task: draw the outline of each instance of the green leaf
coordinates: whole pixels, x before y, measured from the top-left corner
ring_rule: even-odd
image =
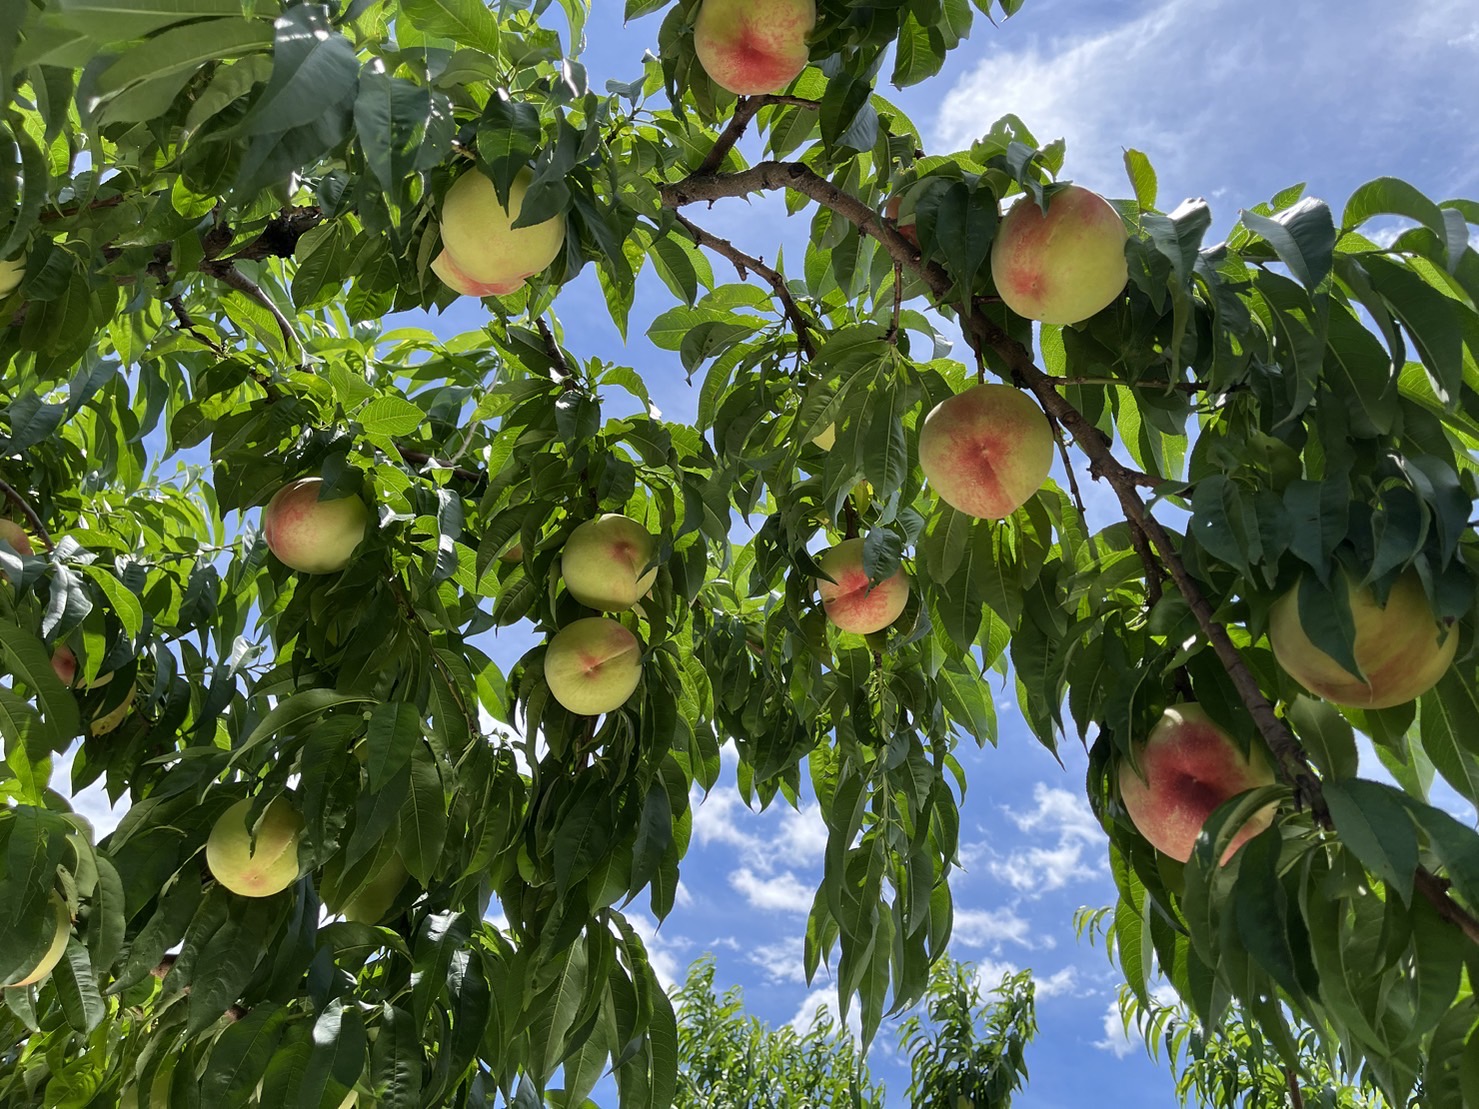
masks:
[[[1307,197],[1293,207],[1270,218],[1245,210],[1239,214],[1244,225],[1270,243],[1295,278],[1310,292],[1314,292],[1331,273],[1336,235],[1332,214],[1325,202]]]
[[[502,39],[497,22],[487,8],[476,0],[404,0],[400,10],[408,20],[425,33],[450,39],[459,45],[480,50],[494,58],[503,56]]]
[[[276,20],[272,76],[267,86],[237,126],[234,133],[244,137],[278,134],[317,123],[325,114],[347,104],[355,95],[360,65],[351,42],[330,25],[325,6],[306,4],[289,8]]]
[[[242,9],[240,0],[56,0],[55,7],[63,23],[90,37],[94,42],[103,43],[132,40],[143,37],[163,28],[207,17],[240,17]]]
[[[1156,203],[1158,188],[1157,175],[1147,156],[1143,152],[1133,149],[1126,149],[1124,153],[1124,165],[1138,204],[1142,210],[1154,209]]]
[[[1410,902],[1415,872],[1418,864],[1418,844],[1416,830],[1396,790],[1382,784],[1359,779],[1326,782],[1323,792],[1338,834],[1369,871],[1379,877],[1405,901]]]
[[[295,693],[272,709],[253,730],[232,752],[230,761],[233,765],[240,762],[245,755],[276,734],[298,730],[333,709],[345,705],[374,703],[374,698],[365,695],[340,693],[330,688],[312,688]]]
[[[282,1037],[288,1013],[283,1007],[267,1000],[256,1004],[244,1018],[229,1025],[214,1042],[200,1089],[202,1103],[229,1109],[238,1109],[248,1104]]]
[[[358,421],[368,435],[401,436],[412,434],[426,419],[426,413],[416,405],[402,398],[386,396],[371,400],[358,414]]]
[[[447,812],[443,784],[435,763],[424,745],[417,745],[411,763],[410,790],[403,808],[400,829],[400,853],[408,871],[425,886],[431,883],[441,856],[447,833]]]

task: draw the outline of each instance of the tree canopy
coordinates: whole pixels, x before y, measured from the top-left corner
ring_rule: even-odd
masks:
[[[1209,1030],[1232,1013],[1293,1068],[1307,1026],[1395,1104],[1479,1105],[1479,835],[1428,799],[1434,772],[1470,803],[1479,799],[1474,501],[1479,430],[1479,204],[1378,177],[1333,207],[1296,186],[1245,212],[1222,243],[1203,200],[1162,203],[1150,161],[1130,149],[1111,258],[1125,283],[1085,319],[1037,323],[1014,310],[1006,219],[1071,197],[1072,150],[1006,114],[966,150],[932,151],[885,91],[929,80],[968,32],[1016,13],[1020,0],[819,1],[802,72],[774,92],[731,95],[696,60],[697,0],[627,0],[626,17],[660,20],[659,50],[598,90],[579,60],[588,5],[460,0],[0,0],[0,574],[0,860],[0,1100],[37,1105],[582,1105],[609,1070],[623,1106],[672,1105],[678,1080],[676,1013],[623,906],[672,915],[697,792],[713,788],[730,742],[747,804],[817,798],[828,830],[824,875],[805,926],[806,973],[827,964],[867,1046],[885,1018],[919,1003],[950,940],[964,776],[953,750],[997,738],[990,674],[1006,674],[1040,743],[1088,746],[1087,795],[1110,837],[1116,952],[1131,992],[1162,973]],[[1009,386],[1069,466],[994,519],[967,514],[920,462],[926,415],[986,380]],[[559,296],[589,266],[623,335],[639,282],[655,276],[670,304],[647,332],[699,385],[697,420],[664,419],[640,370],[591,355]],[[574,597],[561,556],[579,526],[622,513],[650,537],[617,541],[639,599],[610,617]],[[809,223],[803,255],[781,258],[765,226],[735,243],[704,228],[704,208],[763,194]],[[1176,737],[1217,735],[1241,769],[1160,787],[1149,738],[1171,709]],[[851,632],[818,601],[818,577],[853,601],[902,600],[891,622]],[[70,792],[96,782],[127,812],[102,838],[69,807]],[[441,338],[413,313],[444,310],[461,291],[487,309],[483,327]],[[530,271],[524,245],[497,261],[509,209],[554,252]],[[537,643],[511,668],[494,664],[485,635],[518,625]],[[1091,527],[1077,473],[1111,490],[1123,518]],[[1212,815],[1178,827],[1190,858],[1150,845],[1182,801]],[[855,538],[862,586],[818,566],[823,549]],[[467,231],[448,190],[469,178],[481,192]],[[1142,778],[1162,810],[1132,820],[1127,801]],[[267,521],[266,505],[303,477],[292,512]],[[1357,766],[1357,732],[1372,742],[1387,775]],[[1013,485],[1016,440],[985,469]]]

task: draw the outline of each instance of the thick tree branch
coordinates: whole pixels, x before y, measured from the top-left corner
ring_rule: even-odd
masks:
[[[1320,783],[1302,747],[1279,716],[1182,559],[1176,544],[1142,499],[1137,487],[1159,485],[1159,480],[1125,465],[1112,453],[1111,442],[1058,391],[1052,378],[1036,366],[1029,350],[1011,337],[972,304],[961,312],[962,331],[975,350],[992,349],[1015,381],[1033,393],[1048,414],[1072,436],[1089,460],[1091,474],[1110,483],[1131,526],[1141,529],[1188,605],[1277,762],[1285,780],[1294,787],[1296,803],[1308,804],[1316,821],[1325,829],[1333,826]],[[768,190],[792,189],[827,207],[879,241],[896,263],[921,279],[939,304],[949,304],[954,282],[940,266],[922,260],[907,241],[873,210],[801,164],[766,161],[739,173],[690,178],[661,187],[664,205],[673,208]],[[1419,867],[1415,886],[1443,917],[1479,945],[1479,920],[1451,898],[1442,879]]]
[[[54,549],[54,544],[39,514],[19,492],[5,481],[0,480],[0,493],[18,509],[26,519],[45,548],[49,551]]]
[[[676,220],[701,245],[708,247],[729,260],[744,280],[748,272],[754,272],[770,284],[794,330],[802,353],[809,359],[815,356],[816,348],[809,335],[810,325],[800,310],[786,283],[784,276],[761,260],[740,250],[729,241],[721,238],[696,225],[679,213]]]

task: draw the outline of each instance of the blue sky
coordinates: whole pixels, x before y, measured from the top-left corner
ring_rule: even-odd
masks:
[[[1278,6],[1219,0],[1029,0],[1018,15],[996,27],[982,19],[936,80],[908,91],[884,90],[920,125],[931,153],[963,147],[1009,110],[1044,139],[1067,138],[1066,176],[1112,196],[1128,194],[1120,158],[1124,146],[1148,152],[1160,175],[1160,206],[1168,211],[1184,196],[1206,196],[1224,233],[1244,208],[1299,180],[1338,209],[1355,186],[1376,175],[1400,175],[1437,198],[1479,195],[1479,9],[1471,0],[1419,0],[1403,7],[1371,0],[1305,0]],[[1017,1104],[1024,1109],[1065,1109],[1086,1104],[1162,1109],[1176,1104],[1167,1070],[1120,1034],[1113,1008],[1115,977],[1102,950],[1074,938],[1073,911],[1113,902],[1102,835],[1083,800],[1084,753],[1076,736],[1064,740],[1062,767],[1029,736],[1008,684],[998,689],[1001,747],[978,752],[968,741],[960,750],[971,784],[962,809],[963,869],[954,879],[957,913],[953,954],[979,963],[993,980],[1001,970],[1031,966],[1039,981],[1039,1036],[1029,1053],[1032,1080]],[[814,807],[746,811],[728,774],[698,809],[678,906],[660,929],[644,923],[659,970],[675,978],[705,951],[716,956],[719,983],[743,985],[749,1011],[775,1024],[805,1018],[834,993],[825,976],[808,988],[801,972],[801,938],[825,837]],[[642,334],[648,322],[673,302],[651,275],[639,289],[627,346],[621,345],[589,268],[557,302],[571,350],[631,365],[643,374],[668,419],[691,419],[697,399],[674,355],[654,348]],[[655,44],[660,15],[623,27],[617,0],[596,0],[584,56],[594,86],[638,76],[641,52]],[[777,242],[798,243],[805,223],[786,220],[778,204],[730,200],[694,218],[751,253],[774,260]],[[886,1026],[871,1057],[875,1077],[888,1081],[892,1104],[903,1105],[908,1071]],[[428,325],[445,335],[478,327],[486,316],[466,297]],[[488,645],[500,665],[510,666],[531,642],[517,631]],[[105,830],[111,823],[95,797],[78,802]],[[1100,524],[1110,498],[1084,485]],[[720,280],[735,280],[728,263],[714,259]]]

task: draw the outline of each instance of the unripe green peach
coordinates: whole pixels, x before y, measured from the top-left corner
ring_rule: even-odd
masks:
[[[20,286],[26,267],[26,258],[24,254],[17,258],[8,260],[0,258],[0,300],[7,296]]]
[[[1344,575],[1355,632],[1353,653],[1362,675],[1350,673],[1332,657],[1316,647],[1305,632],[1299,617],[1298,584],[1276,601],[1270,613],[1269,640],[1279,664],[1307,690],[1335,704],[1362,709],[1379,709],[1409,702],[1431,689],[1448,669],[1456,653],[1459,636],[1451,626],[1440,626],[1427,600],[1418,573],[1410,568],[1397,578],[1384,607],[1378,606],[1372,590]]]
[[[431,269],[447,286],[462,294],[482,297],[509,295],[523,286],[526,278],[548,267],[565,247],[566,223],[563,213],[531,226],[513,228],[534,175],[526,169],[519,172],[510,186],[507,209],[499,201],[492,181],[476,168],[460,176],[447,191],[442,204],[440,226],[443,249],[432,262]]]
[[[262,531],[270,551],[289,568],[306,573],[334,573],[347,566],[355,549],[364,537],[370,518],[363,501],[355,495],[325,500],[318,499],[324,480],[319,477],[306,477],[287,483],[274,494],[263,513]]]
[[[999,295],[1011,310],[1026,318],[1053,324],[1074,324],[1091,317],[1114,301],[1126,285],[1129,273],[1124,251],[1128,235],[1118,212],[1101,196],[1078,186],[1068,186],[1052,194],[1045,214],[1032,197],[1024,197],[1004,216],[991,249],[991,272]]]
[[[592,617],[574,621],[556,633],[550,641],[545,656],[544,673],[552,696],[570,712],[582,715],[598,715],[622,707],[640,683],[642,660],[642,643],[632,632],[615,620],[604,617]]]
[[[51,943],[37,964],[20,980],[7,984],[7,988],[19,988],[39,983],[48,976],[62,958],[71,934],[71,921],[65,903],[59,894],[52,892],[49,903],[55,922],[55,929]]]
[[[821,554],[816,561],[817,567],[833,581],[818,576],[816,583],[826,615],[833,624],[845,631],[866,634],[882,630],[897,620],[907,603],[910,591],[909,581],[902,569],[877,584],[871,584],[863,566],[863,538],[846,539]]]
[[[389,858],[373,875],[365,886],[349,900],[342,900],[341,893],[342,867],[336,862],[325,866],[320,890],[325,906],[331,911],[343,915],[347,921],[373,925],[382,919],[407,881],[409,875],[398,853],[392,853]]]
[[[647,568],[657,552],[657,540],[637,522],[623,515],[608,513],[583,523],[574,529],[561,551],[561,572],[567,589],[580,603],[601,611],[622,611],[632,608],[650,589],[656,577],[657,567]]]
[[[1047,479],[1053,456],[1053,435],[1045,415],[1033,400],[1022,391],[1004,384],[979,384],[941,402],[928,414],[921,428],[919,443],[920,466],[934,491],[955,509],[981,519],[1001,519],[1009,515],[1034,495]]]
[[[1196,702],[1168,706],[1138,754],[1139,774],[1127,759],[1119,765],[1119,783],[1122,800],[1133,824],[1151,844],[1170,857],[1184,862],[1190,859],[1200,832],[1210,814],[1232,795],[1274,782],[1272,770],[1256,745],[1245,756],[1235,740],[1216,725]],[[1250,818],[1234,836],[1223,855],[1224,864],[1242,844],[1271,824],[1275,809],[1269,805]]]
[[[247,821],[252,802],[249,798],[235,803],[218,818],[208,838],[206,849],[207,864],[217,880],[232,892],[249,897],[267,897],[287,889],[299,877],[298,846],[304,821],[283,796],[272,800],[261,815],[254,845]]]
[[[816,0],[703,0],[694,27],[694,48],[701,66],[714,83],[738,96],[775,93],[791,82],[806,66],[810,52],[807,38],[816,24]]]

